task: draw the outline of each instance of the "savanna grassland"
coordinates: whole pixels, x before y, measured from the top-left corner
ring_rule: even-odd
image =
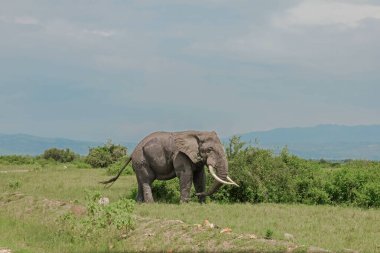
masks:
[[[105,188],[97,182],[107,178],[117,170],[122,162],[115,161],[102,168],[91,168],[84,158],[73,157],[70,162],[44,158],[7,156],[0,159],[0,249],[8,249],[12,252],[134,252],[138,251],[157,252],[187,252],[191,251],[206,252],[326,252],[321,249],[333,252],[380,252],[380,219],[379,198],[379,162],[351,161],[336,163],[324,161],[307,161],[288,154],[286,150],[276,155],[269,151],[252,148],[245,148],[236,140],[226,149],[230,164],[230,175],[240,184],[239,188],[225,187],[204,205],[197,204],[195,197],[193,202],[179,205],[178,182],[174,180],[154,183],[155,198],[161,203],[151,204],[137,204],[131,199],[136,191],[137,182],[130,168],[111,188]],[[98,201],[101,196],[109,198],[110,204],[105,206],[99,205]]]

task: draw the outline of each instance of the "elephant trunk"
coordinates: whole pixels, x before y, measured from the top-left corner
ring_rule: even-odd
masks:
[[[213,194],[217,191],[219,190],[219,189],[223,184],[217,181],[214,182],[214,183],[204,195],[207,196],[209,196]]]

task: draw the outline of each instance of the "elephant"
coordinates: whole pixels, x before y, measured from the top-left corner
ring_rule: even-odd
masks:
[[[108,180],[99,183],[107,185],[116,181],[131,160],[132,166],[137,178],[138,186],[136,201],[149,203],[154,202],[152,194],[152,184],[154,180],[169,180],[178,177],[180,184],[180,203],[188,202],[190,198],[190,191],[193,182],[199,202],[204,204],[206,196],[209,196],[218,191],[222,184],[239,186],[228,176],[228,164],[223,145],[215,132],[197,131],[184,131],[180,132],[155,132],[150,134],[140,141],[117,175]],[[204,166],[207,166],[215,181],[206,192],[206,178]]]

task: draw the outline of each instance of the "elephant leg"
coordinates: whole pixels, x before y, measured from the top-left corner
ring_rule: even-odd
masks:
[[[142,187],[143,187],[144,202],[145,201],[147,203],[152,203],[154,202],[153,198],[152,191],[151,183],[143,183]]]
[[[192,184],[193,179],[193,175],[192,164],[188,157],[182,154],[178,154],[174,162],[175,173],[179,179],[180,183],[180,189],[181,203],[190,201],[190,192]]]
[[[152,184],[155,179],[155,177],[153,171],[147,165],[143,164],[137,169],[136,170],[136,174],[138,182],[138,189],[137,200],[142,200],[147,203],[151,203],[154,202],[152,192]]]
[[[196,193],[200,193],[205,192],[206,188],[206,176],[203,167],[196,172],[194,174],[193,180]],[[198,199],[200,203],[205,203],[205,196],[198,196]]]
[[[136,197],[136,202],[140,203],[144,201],[143,188],[142,184],[139,181],[138,186],[138,191]]]
[[[190,174],[189,171],[182,172],[179,177],[180,183],[180,187],[181,203],[186,202],[188,202],[190,199],[190,193],[192,184],[192,180],[193,176],[190,169]]]

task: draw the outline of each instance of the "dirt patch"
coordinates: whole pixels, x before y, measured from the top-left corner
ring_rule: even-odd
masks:
[[[4,248],[0,248],[0,253],[10,253],[13,252],[9,249]]]
[[[70,210],[74,215],[78,217],[83,216],[87,213],[87,209],[83,206],[79,205],[72,205],[70,208]]]
[[[232,252],[236,251],[243,252],[292,252],[298,248],[296,244],[282,241],[268,240],[247,234],[241,234],[231,231],[220,233],[227,229],[216,226],[210,226],[207,221],[201,224],[195,224],[191,225],[179,220],[164,220],[148,218],[136,217],[136,228],[130,234],[126,241],[131,243],[131,251],[151,251],[194,252]],[[150,248],[149,245],[155,245],[154,248]],[[160,248],[156,247],[160,244]]]
[[[30,172],[30,170],[13,170],[5,171],[1,170],[0,173],[23,173]]]
[[[10,210],[13,210],[13,212],[17,217],[26,214],[31,214],[34,212],[40,213],[41,211],[44,215],[48,214],[54,216],[58,216],[70,211],[76,216],[81,216],[86,214],[86,207],[82,206],[69,201],[53,200],[45,198],[38,198],[31,196],[29,196],[19,192],[13,192],[11,193],[5,193],[0,195],[0,206],[8,206]]]
[[[8,203],[13,201],[17,201],[24,198],[25,196],[25,195],[19,192],[14,192],[12,193],[5,193],[0,195],[0,206]]]

